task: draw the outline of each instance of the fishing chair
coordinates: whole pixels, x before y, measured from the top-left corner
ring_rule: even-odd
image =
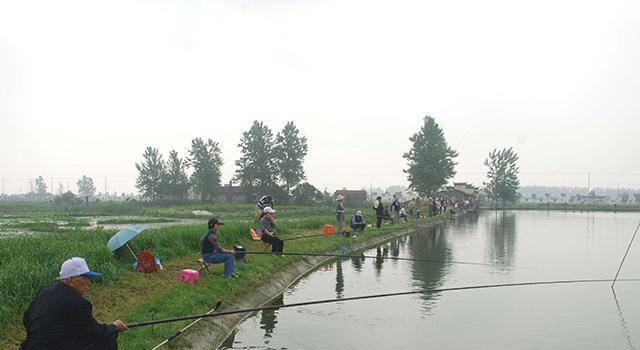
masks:
[[[266,251],[271,248],[271,243],[266,242],[262,240],[262,234],[261,230],[260,233],[257,232],[252,228],[251,227],[249,232],[250,234],[250,239],[253,241],[261,241],[263,244],[263,250]]]
[[[204,261],[202,257],[200,257],[197,261],[200,267],[199,272],[202,273],[205,269],[208,273],[209,271],[209,265],[208,263]]]

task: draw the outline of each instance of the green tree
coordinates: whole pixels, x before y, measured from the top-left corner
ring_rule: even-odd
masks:
[[[72,192],[68,191],[63,193],[56,196],[55,196],[54,200],[54,204],[62,207],[66,210],[67,210],[74,205],[76,205],[80,203],[80,201]]]
[[[292,191],[293,200],[295,205],[313,205],[322,204],[324,200],[324,194],[312,185],[307,182],[303,182],[296,186]]]
[[[188,166],[188,162],[180,158],[175,150],[169,152],[169,158],[167,161],[166,177],[163,182],[165,183],[164,189],[165,193],[174,199],[181,200],[185,200],[187,196],[189,188],[189,179],[186,170]]]
[[[144,159],[142,163],[136,163],[135,165],[139,173],[136,179],[136,187],[141,193],[142,197],[152,200],[157,200],[161,199],[163,183],[166,177],[166,166],[161,154],[159,153],[158,149],[151,147],[147,147],[143,155]]]
[[[35,193],[41,195],[43,195],[47,193],[47,186],[45,180],[41,177],[43,176],[37,176],[39,177],[35,179]]]
[[[282,187],[287,195],[291,195],[293,188],[297,186],[300,182],[306,178],[303,166],[303,162],[308,151],[307,138],[303,136],[299,135],[299,131],[293,122],[291,121],[284,126],[283,130],[276,135],[276,140],[274,150],[274,155],[276,163],[276,171],[278,172]]]
[[[78,193],[80,197],[93,197],[95,193],[96,189],[94,182],[92,178],[85,175],[84,175],[76,182],[78,189]]]
[[[261,122],[255,121],[249,131],[243,132],[243,135],[238,146],[241,150],[242,156],[235,163],[237,167],[233,181],[239,182],[241,186],[245,188],[246,192],[255,196],[270,193],[276,198],[278,196],[273,193],[279,192],[277,184],[277,175],[273,173],[278,169],[274,161],[273,142],[273,135],[270,129]]]
[[[59,195],[63,194],[65,192],[64,190],[64,186],[62,182],[59,182],[58,185],[57,192],[55,192]]]
[[[628,193],[624,192],[621,196],[621,202],[627,204],[625,203],[629,202],[629,197],[630,197]]]
[[[487,177],[489,182],[484,183],[486,192],[488,193],[489,197],[497,201],[506,202],[513,202],[517,199],[519,184],[518,173],[519,169],[516,163],[518,159],[518,155],[509,147],[499,151],[496,149],[489,153],[489,157],[485,160],[484,165],[488,167]],[[549,194],[545,193],[548,202]]]
[[[447,145],[443,132],[432,117],[427,116],[423,119],[424,123],[419,132],[408,138],[412,143],[412,148],[402,156],[408,161],[408,169],[403,170],[407,175],[409,183],[409,189],[416,191],[422,196],[429,195],[439,189],[447,183],[447,180],[455,175],[455,163],[453,159],[458,156],[457,152]]]
[[[200,138],[192,139],[191,148],[189,152],[188,164],[193,167],[193,172],[190,179],[194,192],[199,194],[202,201],[211,200],[213,196],[220,186],[221,178],[221,169],[223,161],[219,144],[210,139],[206,143]]]

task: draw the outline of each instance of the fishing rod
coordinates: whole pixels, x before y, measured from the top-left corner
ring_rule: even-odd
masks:
[[[201,314],[185,316],[156,320],[128,323],[127,325],[128,329],[151,325],[168,323],[193,319],[211,317],[217,317],[227,315],[277,309],[311,305],[332,303],[358,300],[379,298],[418,294],[430,294],[454,291],[472,290],[523,286],[546,285],[576,284],[583,283],[598,283],[611,282],[613,279],[584,279],[582,280],[564,280],[546,281],[494,284],[433,289],[423,289],[411,291],[377,294],[352,297],[319,300],[295,303],[283,305],[275,305],[226,311],[207,314]],[[640,282],[640,279],[620,279],[617,281],[626,282]]]
[[[476,262],[454,261],[430,259],[422,259],[398,257],[365,255],[364,254],[358,255],[350,255],[326,253],[311,253],[289,252],[271,252],[249,251],[243,251],[242,254],[267,255],[273,255],[284,256],[288,255],[295,256],[306,256],[329,257],[352,258],[358,258],[363,259],[367,258],[372,259],[396,260],[420,262],[435,263],[447,263],[471,265],[484,266],[491,266],[495,267],[497,266],[502,266],[498,264],[480,263]],[[534,269],[530,267],[521,267],[513,266],[511,267],[526,269]]]
[[[314,237],[327,236],[326,234],[321,233],[319,234],[315,234],[300,236],[298,236],[290,238],[282,239],[282,241],[289,241],[306,238]]]
[[[640,221],[630,241],[626,251],[620,264],[613,281],[611,287],[613,289],[618,276],[627,256],[628,253],[635,238],[639,228],[640,228]]]
[[[193,322],[188,325],[170,337],[166,339],[162,342],[150,350],[155,350],[166,344],[174,339],[180,335],[185,331],[200,321],[203,318],[198,318]],[[211,310],[206,313],[205,315],[209,315],[216,311],[221,305],[223,303],[220,301],[218,301]]]

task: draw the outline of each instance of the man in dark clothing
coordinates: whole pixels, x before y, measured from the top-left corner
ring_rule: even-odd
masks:
[[[382,221],[385,216],[384,211],[384,206],[382,203],[382,197],[380,196],[379,195],[374,203],[373,209],[375,210],[376,214],[376,227],[380,229]]]
[[[209,264],[222,263],[224,262],[224,272],[223,277],[228,278],[233,278],[237,277],[234,271],[234,265],[233,258],[236,251],[223,248],[219,245],[217,238],[217,233],[219,226],[225,224],[217,218],[211,218],[208,223],[209,230],[201,240],[201,254],[204,261]]]
[[[398,196],[394,194],[393,197],[393,201],[390,206],[391,206],[391,210],[393,213],[393,222],[394,224],[398,224],[400,222],[400,218],[399,214],[401,207]]]
[[[92,317],[92,304],[82,296],[90,289],[90,278],[100,276],[100,273],[90,271],[84,259],[77,257],[66,260],[62,265],[58,279],[60,282],[43,287],[24,314],[23,322],[27,335],[26,340],[21,344],[20,349],[25,350],[53,350],[57,349],[108,350],[117,349],[117,338],[120,332],[128,328],[122,321],[118,320],[110,324],[100,324]]]
[[[366,226],[365,219],[363,215],[362,211],[358,210],[356,214],[352,216],[351,221],[351,228],[355,231],[364,231],[364,230]]]

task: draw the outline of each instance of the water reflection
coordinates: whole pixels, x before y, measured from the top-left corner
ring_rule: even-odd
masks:
[[[365,258],[356,257],[352,257],[354,258],[351,258],[351,264],[355,272],[361,273],[363,268],[363,263],[365,260]]]
[[[623,315],[622,310],[620,307],[617,296],[615,292],[615,289],[612,288],[613,295],[614,299],[617,309],[620,320],[620,322],[622,329],[622,334],[625,339],[627,344],[627,348],[632,350],[636,350],[631,338],[631,333],[629,329],[628,325]]]
[[[411,258],[437,260],[437,262],[416,262],[411,265],[412,280],[415,282],[414,286],[421,289],[434,289],[443,286],[443,277],[446,275],[450,265],[444,261],[451,260],[451,253],[444,235],[444,228],[439,226],[429,228],[424,232],[407,237],[408,241],[408,249]],[[420,297],[423,301],[423,309],[427,315],[431,313],[431,309],[435,304],[435,300],[439,299],[439,294],[420,294]]]
[[[384,247],[380,246],[379,245],[376,249],[376,257],[374,265],[375,266],[376,276],[380,277],[382,273],[382,270],[385,260],[381,258],[384,257],[388,256],[389,250],[387,246],[385,245]]]
[[[510,267],[513,263],[515,254],[516,240],[516,216],[514,212],[500,211],[496,211],[495,215],[488,218],[487,223],[488,226],[486,230],[488,237],[487,242],[490,260],[504,267]]]
[[[342,266],[342,261],[343,260],[339,259],[336,262],[336,284],[335,288],[336,294],[336,298],[341,298],[343,297],[344,287],[344,278]]]
[[[271,337],[272,334],[276,326],[277,322],[277,316],[279,309],[278,308],[274,309],[261,311],[260,324],[260,329],[264,329],[264,337]],[[270,305],[284,305],[284,294],[280,294],[274,298]]]

